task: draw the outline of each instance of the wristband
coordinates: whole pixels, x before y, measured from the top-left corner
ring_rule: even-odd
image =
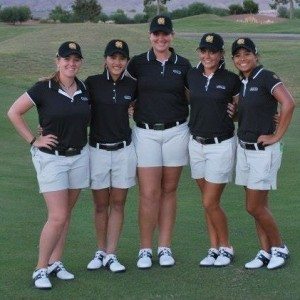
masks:
[[[32,146],[35,141],[36,141],[36,137],[35,137],[31,140],[30,145]]]

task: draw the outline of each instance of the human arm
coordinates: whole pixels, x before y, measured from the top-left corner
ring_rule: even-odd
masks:
[[[273,144],[277,142],[282,138],[289,126],[295,106],[295,102],[292,96],[283,84],[281,83],[274,88],[273,93],[274,98],[279,102],[280,106],[280,118],[279,118],[275,133],[270,135],[263,135],[259,136],[257,142],[265,145],[269,145]]]
[[[239,95],[237,95],[232,97],[232,102],[228,103],[227,108],[227,112],[229,116],[229,117],[233,119],[233,121],[237,121],[237,106],[239,98]]]
[[[34,105],[27,93],[24,93],[16,100],[10,108],[7,114],[10,120],[17,131],[26,142],[31,143],[35,137],[23,117],[24,114],[31,109]],[[51,149],[51,146],[55,146],[58,142],[57,141],[57,137],[51,134],[45,136],[40,136],[36,138],[36,140],[31,144],[37,147],[43,147]]]

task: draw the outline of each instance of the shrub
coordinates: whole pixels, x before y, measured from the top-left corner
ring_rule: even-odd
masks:
[[[136,14],[133,19],[133,22],[136,23],[147,23],[148,19],[147,21],[147,16],[144,14]]]
[[[206,14],[210,14],[212,10],[211,11],[211,7],[199,2],[200,3],[193,3],[189,5],[187,9],[188,9],[188,13],[191,17],[193,15]]]
[[[257,14],[259,10],[259,7],[257,3],[256,3],[252,0],[244,0],[243,3],[244,13],[249,14],[249,13],[253,14]]]
[[[279,17],[284,18],[289,18],[289,12],[287,8],[283,6],[279,6],[277,10],[278,14]]]
[[[11,23],[14,24],[18,22],[23,22],[29,20],[31,17],[31,12],[28,6],[13,6],[11,7],[7,7],[0,10],[0,20],[3,22]]]
[[[183,18],[189,16],[189,13],[188,8],[183,8],[181,9],[177,9],[172,11],[171,14],[171,18],[174,19],[178,19]]]
[[[110,14],[110,19],[114,21],[117,24],[128,24],[133,22],[132,19],[128,18],[124,11],[120,9],[119,8],[116,12],[111,15]]]
[[[220,16],[228,16],[230,13],[229,9],[225,9],[221,8],[212,7],[211,12],[212,14]]]
[[[230,15],[243,14],[244,12],[244,10],[242,6],[238,4],[233,4],[228,7],[230,14]]]

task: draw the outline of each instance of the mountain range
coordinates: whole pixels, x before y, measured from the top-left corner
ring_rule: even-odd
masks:
[[[60,5],[63,9],[70,10],[74,0],[0,0],[1,7],[14,6],[24,5],[28,6],[31,10],[34,17],[47,18],[49,12],[57,6]],[[143,0],[96,0],[101,4],[103,13],[110,14],[118,9],[122,9],[126,14],[130,16],[134,15],[143,11]],[[227,0],[203,0],[199,1],[193,0],[171,0],[167,2],[168,10],[171,11],[175,9],[182,8],[187,6],[192,3],[197,2],[201,2],[213,7],[228,8],[229,5],[234,4],[242,4],[242,0],[231,1]],[[253,0],[258,4],[260,10],[269,10],[270,8],[268,2],[270,1],[260,0]]]

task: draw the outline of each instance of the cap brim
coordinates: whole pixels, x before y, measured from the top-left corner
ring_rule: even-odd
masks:
[[[111,56],[117,53],[122,55],[128,59],[129,59],[129,55],[124,51],[122,50],[114,50],[109,52],[108,53],[107,51],[106,56]]]
[[[76,51],[69,51],[63,54],[64,55],[58,55],[65,58],[66,57],[73,55],[75,55],[81,58],[83,58],[82,54],[79,52],[75,50]]]
[[[210,44],[205,44],[207,45],[200,45],[197,49],[197,50],[200,49],[200,50],[202,49],[206,49],[211,50],[215,52],[221,51],[224,49],[219,49],[219,48],[215,46]]]
[[[256,51],[252,51],[254,50],[250,47],[246,45],[239,45],[235,47],[234,51],[232,51],[232,55],[235,55],[238,50],[242,48],[247,50],[248,51],[254,53],[252,54],[256,54]]]
[[[173,30],[168,28],[162,27],[155,27],[151,29],[150,28],[150,33],[159,32],[159,31],[169,34],[173,32]]]

